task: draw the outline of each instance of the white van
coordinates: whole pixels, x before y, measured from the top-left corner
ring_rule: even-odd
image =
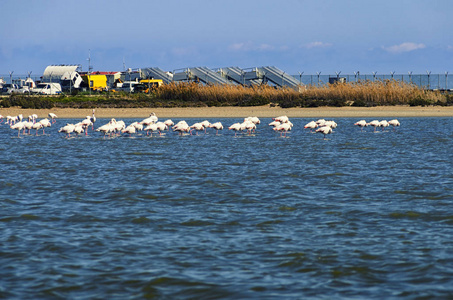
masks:
[[[38,83],[36,87],[32,89],[32,93],[39,94],[47,95],[51,95],[60,94],[62,91],[61,85],[58,83]]]

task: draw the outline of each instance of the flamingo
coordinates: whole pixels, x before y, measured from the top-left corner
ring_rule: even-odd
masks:
[[[131,124],[121,131],[123,133],[129,134],[129,136],[130,136],[135,133],[136,133],[136,128],[135,126]]]
[[[246,129],[249,135],[251,135],[253,131],[254,132],[256,128],[256,124],[254,124],[251,120],[250,122],[249,120],[244,122],[240,125],[245,129],[242,130]]]
[[[31,124],[34,124],[35,123],[38,116],[35,114],[33,114],[28,116],[28,121],[33,123]]]
[[[324,139],[326,139],[327,134],[333,133],[332,132],[332,128],[329,126],[324,126],[319,128],[314,132],[319,133],[325,134],[324,135]]]
[[[179,135],[183,135],[184,132],[189,132],[190,130],[190,126],[184,121],[180,121],[174,126],[173,127],[173,131],[178,131],[179,133]]]
[[[337,127],[337,123],[331,120],[329,120],[325,122],[324,125],[324,126],[328,126],[332,128],[333,129],[335,129]]]
[[[385,120],[383,120],[379,122],[379,126],[382,127],[382,131],[384,131],[385,127],[388,127],[389,125],[389,123]]]
[[[395,127],[400,126],[400,122],[396,119],[392,119],[394,120],[390,120],[389,123],[388,121],[389,125],[393,126],[393,130],[395,131]]]
[[[84,125],[80,123],[78,124],[76,124],[74,128],[74,129],[73,133],[74,131],[77,135],[78,137],[79,135],[80,134],[85,131],[84,129]]]
[[[291,131],[292,127],[290,123],[286,122],[287,123],[283,123],[273,128],[274,131],[278,131],[280,132],[280,136],[283,136],[283,131],[284,133],[286,138],[287,131]]]
[[[376,132],[376,128],[380,126],[380,122],[378,120],[374,120],[372,121],[368,123],[367,122],[367,126],[373,126],[374,128],[374,132]]]
[[[48,115],[51,119],[52,120],[52,124],[56,122],[56,120],[54,119],[58,118],[56,114],[52,113],[49,113]]]
[[[74,132],[76,126],[73,124],[69,124],[69,123],[63,127],[60,128],[58,132],[61,132],[66,133],[68,138],[69,138],[71,133]]]
[[[237,133],[237,132],[242,130],[241,127],[242,129],[241,123],[235,123],[233,124],[227,129],[235,131],[235,138]]]
[[[104,139],[106,135],[109,134],[114,131],[114,127],[113,123],[110,122],[106,124],[101,126],[94,131],[103,132],[104,134]]]
[[[210,124],[209,127],[212,128],[216,129],[216,135],[218,135],[218,131],[220,130],[224,130],[222,129],[224,128],[221,122],[215,122],[217,123]]]
[[[17,119],[17,117],[9,116],[9,114],[6,118],[7,122],[6,120],[6,123],[11,126],[12,125],[16,123]]]
[[[90,120],[92,123],[92,130],[94,130],[94,124],[96,121],[95,113],[95,109],[92,110],[92,115]]]
[[[128,126],[132,126],[135,127],[136,131],[142,131],[143,129],[143,125],[141,123],[137,122],[134,122]]]
[[[205,133],[206,135],[207,131],[206,133],[207,128],[209,128],[211,124],[209,121],[206,120],[200,123],[203,125]]]
[[[153,124],[150,124],[144,128],[144,131],[148,132],[147,133],[148,136],[149,134],[150,131],[151,133],[151,137],[152,135],[152,133],[156,131],[158,131],[158,127],[157,124],[151,123]]]
[[[157,121],[156,126],[159,132],[160,137],[162,135],[162,131],[167,130],[168,130],[168,126],[163,122],[158,122]]]
[[[312,130],[318,127],[318,124],[314,121],[312,121],[308,123],[304,126],[304,129],[310,128],[310,132],[314,132]]]
[[[317,126],[320,127],[324,126],[324,125],[326,121],[325,119],[319,119],[315,122],[319,125]]]
[[[185,120],[181,120],[172,127],[173,131],[179,131],[177,130],[175,129],[182,128],[189,127],[189,126]]]
[[[36,134],[34,135],[38,135],[38,130],[44,127],[42,123],[40,122],[36,122],[38,123],[33,124],[32,129],[36,130]]]
[[[121,120],[117,121],[114,119],[112,119],[111,121],[112,123],[113,129],[112,133],[113,132],[117,133],[122,132],[120,131],[126,127],[125,122]]]
[[[190,129],[190,134],[192,134],[192,131],[195,130],[197,131],[197,134],[195,135],[198,135],[198,131],[206,130],[205,129],[205,128],[203,124],[201,123],[196,123],[191,126],[190,127],[191,131]],[[209,121],[208,123],[210,124]]]
[[[245,121],[250,121],[256,125],[261,123],[260,122],[260,121],[258,117],[248,117],[243,120]]]
[[[282,123],[287,123],[289,120],[290,119],[286,116],[278,116],[280,117],[273,118],[273,120],[278,121]]]
[[[91,126],[92,126],[93,129],[93,122],[91,121],[91,117],[87,116],[86,119],[85,119],[81,122],[80,122],[82,126],[85,130],[84,130],[85,132],[86,137],[88,134],[88,127]]]
[[[151,113],[149,117],[144,119],[145,120],[142,120],[141,124],[145,125],[149,125],[157,122],[158,120],[158,119],[155,113]]]
[[[353,124],[356,126],[358,126],[362,129],[360,130],[363,131],[363,127],[366,127],[367,126],[367,122],[365,120],[361,120]]]
[[[278,121],[274,121],[270,123],[267,125],[275,127],[281,124],[282,123]]]
[[[45,134],[44,129],[45,131],[45,127],[51,127],[51,125],[52,123],[46,118],[41,120],[37,123],[40,123],[42,126],[43,131],[43,135]]]
[[[34,123],[31,121],[26,121],[22,122],[24,123],[24,133],[25,135],[25,131],[28,130],[28,135],[30,135],[32,127],[33,127]]]
[[[3,117],[4,118],[0,113],[0,123],[4,122],[3,121]]]
[[[18,130],[18,138],[20,134],[20,131],[24,129],[25,128],[25,124],[22,122],[18,122],[10,126],[11,130],[12,129]]]
[[[174,122],[170,119],[169,119],[165,121],[164,120],[164,124],[168,126],[169,127],[173,126],[174,124]]]

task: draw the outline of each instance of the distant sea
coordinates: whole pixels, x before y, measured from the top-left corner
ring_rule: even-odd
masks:
[[[69,139],[56,131],[70,120],[60,119],[42,135],[19,136],[4,124],[0,125],[0,297],[4,299],[200,299],[332,299],[453,298],[453,118],[399,118],[401,127],[374,132],[372,128],[361,130],[353,125],[359,119],[343,118],[334,119],[339,125],[326,139],[303,128],[311,119],[291,119],[295,128],[283,138],[267,125],[271,120],[264,118],[253,135],[237,135],[225,129],[216,135],[214,129],[196,136],[181,136],[169,131],[163,137],[141,135],[133,137],[104,138],[99,132]],[[215,119],[227,127],[240,119]],[[201,119],[186,119],[190,125]],[[96,126],[108,122],[98,118]],[[139,120],[123,119],[127,124]]]

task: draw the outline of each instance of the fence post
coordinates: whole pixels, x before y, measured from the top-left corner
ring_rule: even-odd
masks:
[[[426,71],[428,76],[428,91],[430,88],[430,77],[431,71]]]
[[[445,74],[445,90],[448,90],[448,71],[446,71]]]

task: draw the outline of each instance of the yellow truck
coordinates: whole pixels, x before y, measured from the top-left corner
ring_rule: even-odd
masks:
[[[140,91],[145,93],[149,93],[151,89],[152,90],[153,90],[163,85],[163,80],[161,79],[142,79],[144,80],[140,80],[140,87],[137,86],[135,87],[136,91]]]
[[[95,91],[106,91],[108,87],[107,86],[107,76],[103,74],[83,74],[82,77],[83,81],[89,86],[89,88]]]

